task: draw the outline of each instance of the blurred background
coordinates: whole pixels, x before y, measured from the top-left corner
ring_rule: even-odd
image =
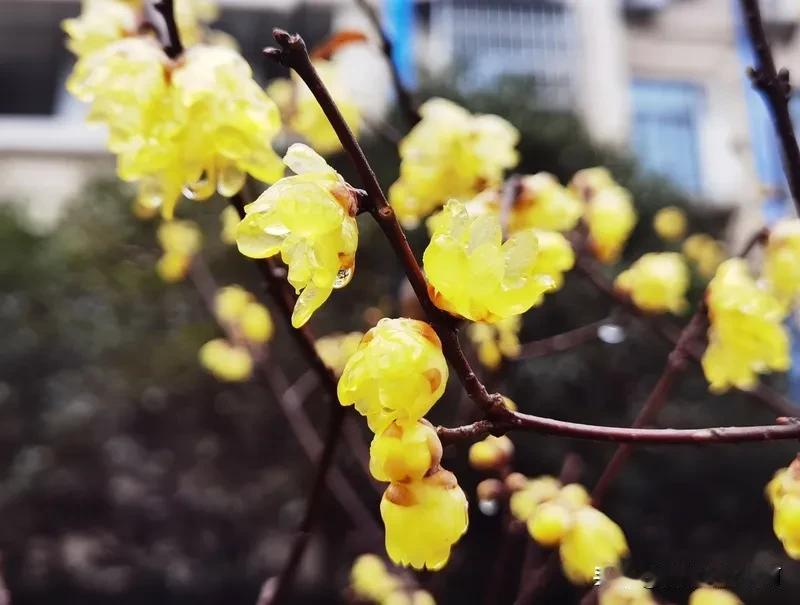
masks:
[[[80,12],[77,0],[0,0],[0,546],[3,574],[14,603],[254,603],[263,579],[279,569],[303,510],[313,466],[289,431],[278,400],[291,383],[320,432],[327,416],[327,404],[282,326],[269,352],[285,381],[221,385],[199,368],[196,349],[219,333],[193,284],[165,285],[153,271],[159,254],[154,225],[131,216],[132,190],[115,180],[113,158],[104,150],[104,133],[84,124],[85,108],[63,89],[72,63],[59,22]],[[394,61],[403,79],[421,101],[433,93],[508,119],[522,132],[520,174],[550,170],[565,182],[580,168],[605,164],[634,195],[641,218],[620,267],[648,250],[663,249],[649,225],[657,208],[672,204],[686,209],[693,231],[709,232],[735,247],[757,227],[792,212],[769,117],[745,75],[752,56],[734,0],[385,0],[373,2],[394,42]],[[707,447],[639,448],[604,508],[625,529],[633,554],[625,571],[635,578],[649,573],[661,598],[680,604],[699,581],[725,582],[748,603],[798,603],[800,566],[788,560],[773,533],[763,486],[796,452],[796,443]],[[485,376],[526,411],[582,422],[621,425],[631,422],[663,366],[667,349],[646,327],[623,319],[576,274],[563,290],[526,316],[522,341],[539,339],[601,319],[615,335],[551,357],[508,363],[500,373]],[[234,36],[262,82],[286,73],[260,59],[273,26],[300,32],[312,47],[341,29],[358,29],[377,39],[368,20],[353,0],[221,0],[221,20],[214,26]],[[316,333],[367,329],[376,316],[399,313],[403,277],[380,234],[365,220],[354,283],[335,294],[313,320]],[[335,499],[326,496],[325,513],[302,566],[294,603],[342,602],[350,563],[358,553],[381,548],[363,528],[353,526]],[[470,529],[444,571],[417,578],[443,602],[481,602],[499,545],[500,514],[472,507]],[[699,371],[691,367],[658,422],[675,427],[770,423],[774,416],[741,395],[711,396]],[[347,46],[345,78],[373,131],[404,132],[386,63],[374,43]],[[565,453],[578,453],[583,461],[583,479],[590,485],[612,452],[611,446],[516,434],[516,469],[529,475],[557,474]],[[221,199],[201,205],[182,203],[181,212],[205,226],[204,256],[220,284],[241,283],[260,294],[256,272],[218,238]],[[778,65],[800,74],[800,4],[795,0],[761,0],[763,14]],[[357,444],[366,442],[362,422],[348,418],[350,437],[339,455],[339,469],[376,520],[379,491],[361,472]],[[367,129],[362,142],[384,185],[397,178],[397,149]],[[445,458],[471,499],[480,476],[466,466],[466,448],[450,449]],[[451,424],[463,406],[460,388],[452,383],[431,420]],[[800,369],[768,381],[800,401]],[[579,594],[557,579],[542,602],[569,603]],[[508,602],[517,587],[513,564],[498,602]],[[344,157],[332,161],[353,184],[358,183]],[[512,543],[518,567],[526,541]],[[425,234],[411,233],[413,244],[423,247]],[[790,103],[800,124],[800,97]]]

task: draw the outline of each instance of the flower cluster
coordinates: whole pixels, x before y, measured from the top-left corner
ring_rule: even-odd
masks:
[[[553,255],[539,254],[539,242],[536,232],[530,229],[517,232],[504,242],[498,217],[493,214],[470,215],[464,204],[451,199],[437,219],[432,238],[424,253],[424,267],[434,303],[443,310],[471,320],[493,322],[523,313],[542,301],[544,293],[557,287],[553,274],[560,275],[570,258],[564,259],[561,248]]]
[[[659,237],[664,240],[670,242],[682,240],[685,235],[687,227],[687,219],[685,213],[679,208],[675,206],[667,206],[659,210],[655,215],[653,221],[653,226],[654,230]]]
[[[370,472],[377,480],[389,482],[380,506],[386,532],[386,549],[393,562],[418,568],[440,569],[448,560],[452,546],[466,530],[468,521],[466,499],[453,474],[441,467],[442,446],[434,429],[423,417],[443,394],[448,376],[447,366],[438,337],[429,325],[416,320],[384,318],[365,335],[356,351],[347,362],[338,385],[339,399],[342,405],[352,405],[364,416],[375,435],[370,448]]]
[[[94,8],[107,3],[88,2],[84,17],[64,23],[74,47],[80,54],[66,85],[70,92],[90,105],[89,120],[106,125],[109,133],[108,147],[117,157],[117,170],[121,179],[138,184],[137,204],[145,208],[160,208],[164,218],[171,218],[181,193],[190,199],[203,200],[217,192],[228,197],[239,191],[248,174],[270,183],[282,175],[282,167],[270,144],[280,128],[280,117],[276,106],[254,80],[249,64],[232,48],[201,43],[192,45],[178,58],[170,60],[152,34],[131,32],[129,20],[121,18],[125,8]],[[119,15],[105,29],[95,25],[94,11],[111,11]],[[189,15],[191,9],[179,10],[178,17]],[[140,3],[116,3],[133,6],[140,12]],[[186,0],[179,5],[190,6],[191,2]]]
[[[773,525],[774,532],[783,545],[786,552],[793,559],[800,559],[800,455],[787,467],[779,470],[768,484],[766,490],[767,496],[774,510]]]
[[[527,523],[528,532],[535,541],[546,547],[558,547],[563,570],[567,578],[575,584],[587,584],[591,582],[597,569],[616,568],[628,553],[628,546],[622,530],[605,514],[591,506],[589,496],[585,489],[577,483],[563,485],[555,478],[546,476],[527,481],[511,495],[510,508],[513,515],[519,520]]]
[[[245,208],[246,215],[237,228],[236,239],[240,253],[252,258],[265,258],[279,254],[288,267],[288,280],[300,294],[292,316],[292,326],[297,327],[304,325],[336,288],[341,288],[348,284],[353,275],[358,238],[358,228],[355,218],[357,202],[354,192],[336,171],[331,168],[321,156],[303,144],[293,144],[288,150],[283,161],[296,175],[280,179]]]
[[[382,559],[375,554],[365,554],[360,556],[354,561],[350,574],[350,588],[354,597],[361,601],[382,605],[435,605],[435,601],[431,594],[410,584],[408,579],[390,572]]]
[[[637,221],[637,217],[629,192],[614,181],[610,173],[604,168],[597,167],[578,171],[573,177],[569,187],[586,202],[584,217],[589,233],[589,242],[594,253],[601,261],[608,263],[616,262]]]
[[[319,104],[310,90],[296,73],[292,72],[292,77],[273,80],[265,90],[278,106],[285,123],[296,133],[304,138],[315,150],[325,156],[341,150],[341,143]],[[350,93],[343,84],[335,60],[314,59],[313,65],[335,102],[351,131],[357,136],[360,129],[361,117],[359,110]]]
[[[156,265],[156,271],[163,280],[171,283],[183,280],[188,273],[193,257],[201,249],[202,237],[201,231],[193,221],[171,221],[162,223],[158,228],[157,237],[163,252]]]
[[[477,355],[480,362],[489,369],[497,369],[504,358],[512,359],[518,356],[521,350],[521,346],[518,336],[521,326],[521,316],[514,315],[491,324],[483,322],[472,323],[467,328],[467,334],[472,343],[477,346]]]
[[[615,280],[615,287],[630,296],[635,305],[646,311],[656,313],[671,312],[677,314],[684,312],[688,304],[685,297],[690,281],[690,273],[680,253],[664,252],[666,253],[646,253],[629,268],[621,273]]]
[[[770,230],[769,236],[766,244],[764,262],[764,276],[771,290],[778,299],[787,304],[794,302],[800,290],[800,219],[784,219],[776,223]]]
[[[433,98],[424,103],[419,110],[422,119],[401,142],[399,149],[401,160],[400,177],[389,189],[390,202],[400,220],[407,226],[412,227],[451,198],[467,201],[485,189],[499,186],[505,170],[517,164],[518,156],[515,147],[520,134],[509,122],[495,115],[474,115],[452,102],[439,98]]]
[[[753,388],[757,382],[757,374],[772,371],[785,371],[790,365],[788,333],[783,323],[786,314],[784,306],[768,291],[760,287],[753,279],[745,262],[740,259],[729,259],[720,265],[714,277],[709,284],[706,296],[710,326],[708,333],[709,344],[702,358],[702,365],[711,390],[721,392],[732,386],[743,389]]]
[[[246,380],[251,376],[253,367],[253,354],[251,347],[265,343],[273,336],[274,325],[267,308],[257,302],[252,294],[239,286],[234,285],[222,288],[217,291],[214,302],[214,312],[217,319],[228,335],[228,338],[219,338],[211,340],[201,347],[199,354],[200,363],[219,380],[233,382]]]

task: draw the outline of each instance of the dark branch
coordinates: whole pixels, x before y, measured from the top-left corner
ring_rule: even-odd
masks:
[[[403,266],[409,281],[430,323],[441,340],[444,354],[472,400],[482,408],[486,414],[494,418],[507,418],[508,412],[500,395],[490,394],[474,372],[460,347],[457,330],[457,320],[434,305],[428,291],[428,284],[402,229],[378,182],[376,177],[363,152],[311,62],[303,38],[276,28],[272,33],[281,48],[268,48],[264,50],[266,56],[294,70],[303,80],[314,95],[351,160],[368,195],[370,213],[378,223]]]
[[[157,0],[154,5],[155,10],[159,12],[163,18],[166,31],[167,38],[163,46],[165,52],[171,59],[175,59],[182,54],[184,50],[175,16],[174,5],[174,0]]]
[[[389,65],[394,89],[396,94],[398,106],[410,127],[416,125],[421,119],[414,101],[410,92],[403,83],[396,65],[392,58],[393,44],[381,23],[380,17],[374,7],[366,0],[355,0],[380,36],[381,42],[381,49]]]
[[[514,360],[521,360],[541,357],[570,350],[597,339],[599,328],[615,321],[611,318],[606,318],[601,320],[549,337],[523,344],[520,353]]]
[[[749,74],[755,88],[761,92],[771,116],[782,150],[784,170],[796,209],[800,214],[800,150],[795,134],[789,109],[789,102],[792,90],[789,73],[784,67],[777,71],[762,22],[758,0],[739,0],[747,30],[756,58],[756,65],[749,70]]]

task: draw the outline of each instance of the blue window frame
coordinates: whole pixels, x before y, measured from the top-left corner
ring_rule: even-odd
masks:
[[[632,147],[637,158],[646,170],[664,177],[680,189],[691,194],[701,194],[701,180],[698,126],[704,103],[703,91],[700,87],[687,83],[671,81],[636,79],[632,85],[632,108],[633,112]]]

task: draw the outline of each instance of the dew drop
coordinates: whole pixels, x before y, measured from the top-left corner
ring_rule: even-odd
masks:
[[[608,344],[618,344],[623,342],[626,338],[626,334],[624,328],[618,324],[608,323],[610,324],[605,324],[599,327],[597,331],[598,338],[602,341]]]
[[[198,180],[184,185],[182,192],[187,199],[200,201],[208,199],[214,193],[216,186],[214,175],[205,169]]]
[[[499,505],[496,499],[489,499],[487,500],[479,500],[478,505],[479,510],[486,516],[494,516],[498,513],[499,509]]]
[[[348,284],[351,280],[354,273],[353,267],[345,267],[339,269],[335,280],[333,284],[333,289],[338,289],[342,288]]]
[[[653,589],[656,584],[657,579],[655,575],[649,572],[643,574],[640,579],[644,585],[648,589]]]

